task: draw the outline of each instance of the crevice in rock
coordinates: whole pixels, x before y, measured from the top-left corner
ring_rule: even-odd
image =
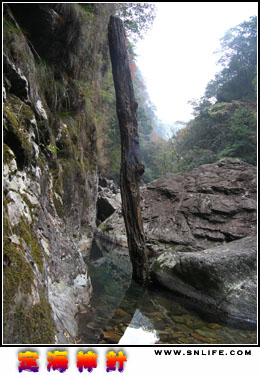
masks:
[[[10,147],[10,148],[14,153],[16,158],[17,166],[19,170],[22,170],[26,164],[26,156],[21,142],[19,138],[16,134],[12,132],[7,130],[4,134],[4,143]]]

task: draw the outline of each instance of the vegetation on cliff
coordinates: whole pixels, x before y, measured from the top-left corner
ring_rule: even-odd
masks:
[[[4,163],[4,343],[47,343],[62,342],[73,343],[76,331],[75,313],[77,309],[74,298],[89,302],[91,286],[80,250],[86,251],[93,237],[96,218],[96,204],[98,171],[110,174],[111,150],[116,143],[115,128],[115,97],[108,51],[107,28],[110,15],[119,12],[116,4],[83,3],[79,4],[56,3],[50,4],[33,4],[10,3],[4,5],[4,47],[3,51],[4,69],[4,115],[3,119]],[[143,21],[128,13],[130,4],[126,4],[125,22],[133,18],[128,30],[141,34]]]
[[[149,154],[148,170],[150,175],[153,179],[161,176],[168,172],[183,172],[203,164],[214,162],[224,157],[234,157],[255,165],[257,156],[257,114],[256,91],[257,73],[256,69],[257,55],[257,17],[251,17],[249,21],[244,22],[236,27],[228,30],[222,39],[222,47],[219,52],[221,56],[219,62],[224,67],[207,86],[204,96],[198,100],[193,102],[194,114],[194,119],[187,124],[185,128],[173,135],[167,142],[155,141],[147,143],[144,155]]]

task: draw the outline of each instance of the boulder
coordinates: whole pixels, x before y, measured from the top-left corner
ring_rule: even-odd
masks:
[[[212,164],[202,165],[189,172],[177,174],[169,174],[147,185],[143,192],[143,216],[146,232],[149,240],[171,244],[183,250],[205,249],[212,246],[242,238],[256,233],[256,168],[238,159],[226,158]]]
[[[257,241],[256,236],[250,236],[242,239],[197,252],[190,253],[176,252],[165,252],[159,256],[152,266],[152,274],[155,280],[165,287],[173,291],[198,301],[202,308],[206,307],[216,311],[225,313],[229,316],[236,319],[254,322],[256,321],[257,307]]]
[[[152,182],[141,188],[142,200],[142,211],[145,233],[147,237],[147,245],[150,251],[150,257],[156,257],[165,250],[186,251],[198,251],[256,234],[256,212],[257,207],[256,198],[256,167],[248,164],[238,159],[226,158],[214,163],[200,166],[189,172],[176,174],[168,174],[161,178]],[[115,238],[126,236],[121,210],[119,209],[100,225],[99,229]]]
[[[200,310],[215,311],[218,315],[222,312],[237,320],[255,322],[256,318],[256,245],[257,216],[256,187],[256,167],[248,164],[238,159],[226,158],[215,163],[200,166],[189,172],[176,174],[168,174],[161,178],[152,182],[141,188],[142,198],[142,213],[149,252],[149,259],[153,278],[163,286],[173,291],[195,300]],[[127,243],[122,211],[119,209],[98,227],[98,231],[114,242]]]
[[[121,207],[121,199],[120,190],[112,180],[109,180],[104,177],[99,177],[99,182],[97,202],[97,224],[100,224],[113,214],[117,209]]]

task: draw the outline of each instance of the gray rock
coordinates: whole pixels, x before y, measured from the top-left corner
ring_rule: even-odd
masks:
[[[189,172],[175,175],[170,174],[147,185],[143,192],[143,216],[146,232],[150,240],[182,245],[188,248],[203,249],[222,243],[238,239],[256,233],[256,167],[235,159],[227,158],[213,164],[203,165]]]
[[[176,174],[168,174],[161,178],[152,182],[141,188],[142,199],[142,213],[147,241],[150,252],[150,257],[157,256],[165,250],[188,251],[200,250],[256,234],[256,167],[248,164],[238,159],[226,158],[212,164],[202,165],[189,172]],[[122,216],[119,209],[98,228],[104,232],[114,237],[126,235]]]
[[[113,182],[103,178],[101,181],[102,181],[102,185],[99,186],[99,189],[97,201],[97,219],[98,223],[102,223],[104,221],[109,217],[118,209],[121,207],[121,196],[119,190]],[[107,183],[105,187],[101,186],[104,185],[104,180],[111,183],[109,184]],[[100,182],[100,177],[99,180]]]
[[[77,331],[77,321],[74,314],[78,311],[78,304],[89,305],[92,289],[91,283],[82,253],[89,253],[96,225],[96,204],[98,185],[96,152],[95,125],[90,118],[86,127],[86,106],[78,106],[80,99],[79,92],[72,76],[69,82],[62,66],[64,51],[70,50],[63,39],[57,38],[57,27],[60,36],[71,35],[71,31],[80,19],[70,5],[44,5],[8,4],[4,10],[5,15],[4,78],[5,95],[3,128],[4,154],[3,168],[4,206],[3,212],[4,220],[4,318],[3,341],[8,344],[37,342],[37,344],[72,343]],[[55,105],[44,87],[45,81],[55,95]],[[64,140],[59,138],[59,131],[61,122],[65,130],[69,127],[72,132],[64,131]],[[61,22],[64,12],[73,16]],[[49,65],[47,61],[54,60],[58,57],[56,65]],[[54,77],[53,70],[56,66],[59,74]],[[56,83],[60,93],[52,90]],[[64,124],[64,113],[68,126]],[[23,35],[23,30],[27,32],[27,36]],[[75,116],[67,116],[73,112]],[[58,149],[62,155],[56,154]]]
[[[195,253],[170,252],[161,254],[153,264],[152,269],[152,274],[159,283],[165,287],[171,290],[182,294],[198,301],[202,307],[211,307],[220,311],[227,313],[235,318],[256,321],[257,305],[257,279],[256,281],[257,267],[256,263],[257,257],[257,243],[255,235],[245,238]]]

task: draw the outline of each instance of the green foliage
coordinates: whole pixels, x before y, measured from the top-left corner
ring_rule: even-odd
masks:
[[[257,17],[255,16],[239,25],[227,31],[221,41],[221,53],[222,55],[218,62],[223,66],[223,68],[208,85],[206,89],[206,96],[209,98],[214,96],[219,101],[244,100],[256,100],[255,85],[254,87],[253,81],[256,75],[257,53]]]
[[[226,132],[226,144],[224,149],[220,152],[218,156],[221,157],[228,156],[233,157],[237,157],[251,164],[256,164],[257,158],[256,151],[257,147],[256,128],[256,109],[249,106],[242,105],[237,107],[234,112],[230,117],[230,125]]]
[[[139,38],[143,38],[146,32],[149,30],[153,23],[156,14],[155,11],[156,9],[154,4],[148,3],[118,3],[116,7],[116,13],[122,20],[127,33],[130,38],[135,41]]]
[[[148,141],[142,141],[140,145],[141,149],[142,158],[145,165],[145,172],[143,176],[144,182],[147,183],[160,177],[169,172],[174,172],[174,167],[176,163],[176,156],[173,148],[172,148],[170,143],[166,142],[162,142],[153,140]]]
[[[256,159],[257,155],[256,148],[256,103],[252,102],[246,103],[244,102],[234,101],[230,103],[217,103],[201,111],[188,125],[184,130],[180,131],[172,142],[175,147],[175,153],[177,162],[174,167],[175,171],[183,171],[188,170],[203,164],[214,162],[224,157],[233,157],[238,158],[252,164],[256,164]]]
[[[165,151],[167,155],[171,149],[172,165],[168,164],[169,171],[178,172],[186,171],[203,164],[214,162],[224,157],[234,157],[255,165],[257,160],[257,144],[256,93],[257,79],[256,70],[257,48],[256,42],[257,38],[256,17],[251,17],[249,21],[245,21],[227,32],[222,39],[221,57],[219,61],[223,68],[208,85],[204,96],[199,100],[191,102],[193,106],[195,118],[187,124],[185,128],[179,131],[177,135],[171,138],[169,149]],[[212,105],[212,97],[218,100]]]

